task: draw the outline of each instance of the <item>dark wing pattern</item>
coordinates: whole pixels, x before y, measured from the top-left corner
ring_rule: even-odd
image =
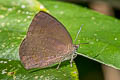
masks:
[[[53,17],[47,13],[42,11],[40,11],[34,18],[28,30],[26,38],[23,41],[20,46],[19,51],[20,58],[23,64],[26,69],[37,68],[42,68],[50,66],[52,64],[59,62],[65,55],[69,55],[71,50],[73,50],[73,46],[71,37],[63,25]]]

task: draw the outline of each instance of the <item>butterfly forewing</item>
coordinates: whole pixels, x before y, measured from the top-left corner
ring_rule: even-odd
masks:
[[[40,11],[34,18],[28,30],[26,38],[25,38],[21,44],[19,51],[20,58],[26,69],[37,68],[42,68],[47,67],[52,64],[60,62],[64,56],[69,55],[71,50],[73,50],[73,47],[72,40],[69,34],[63,25],[53,17],[47,13],[42,11]]]

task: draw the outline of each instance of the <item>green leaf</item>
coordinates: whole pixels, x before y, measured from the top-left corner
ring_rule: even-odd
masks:
[[[24,38],[26,34],[28,28],[32,20],[36,13],[40,11],[41,10],[46,10],[38,1],[34,0],[1,0],[0,3],[0,80],[78,80],[78,74],[77,69],[75,63],[73,63],[73,67],[70,67],[69,61],[67,61],[63,62],[61,66],[60,65],[60,69],[56,70],[57,65],[49,68],[41,69],[34,69],[28,70],[24,69],[24,68],[20,61],[19,56],[19,48],[20,44]]]
[[[111,66],[117,69],[120,69],[120,34],[120,20],[116,19],[112,17],[103,15],[96,12],[80,6],[68,3],[61,2],[49,1],[44,1],[40,0],[50,12],[53,15],[61,22],[63,23],[70,33],[73,39],[74,42],[76,36],[76,35],[81,25],[84,24],[84,25],[81,32],[80,31],[79,37],[76,43],[74,44],[86,43],[90,43],[88,44],[81,44],[79,49],[78,51],[80,54],[81,55],[97,61],[104,64]]]
[[[75,64],[74,63],[72,68],[71,69],[69,62],[67,61],[63,62],[59,69],[57,71],[56,67],[58,66],[54,66],[49,68],[42,69],[41,70],[39,69],[35,69],[29,70],[23,69],[25,68],[21,65],[20,61],[15,60],[1,59],[0,60],[0,72],[1,70],[0,77],[1,75],[0,80],[40,80],[38,79],[43,80],[77,80],[77,72]]]

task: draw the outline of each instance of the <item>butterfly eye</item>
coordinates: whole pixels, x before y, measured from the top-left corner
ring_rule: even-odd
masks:
[[[80,45],[74,45],[75,49],[78,50],[79,46]]]

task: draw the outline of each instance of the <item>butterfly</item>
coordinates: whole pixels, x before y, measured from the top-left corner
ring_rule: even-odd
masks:
[[[36,14],[31,23],[28,29],[28,30],[27,34],[25,38],[22,42],[19,49],[19,53],[20,59],[22,63],[26,69],[39,68],[45,68],[57,63],[59,63],[58,67],[57,68],[58,70],[60,63],[66,60],[70,60],[71,64],[76,55],[75,53],[79,45],[74,45],[72,41],[72,39],[69,33],[65,27],[55,18],[46,12],[42,11],[40,11],[40,12]]]

